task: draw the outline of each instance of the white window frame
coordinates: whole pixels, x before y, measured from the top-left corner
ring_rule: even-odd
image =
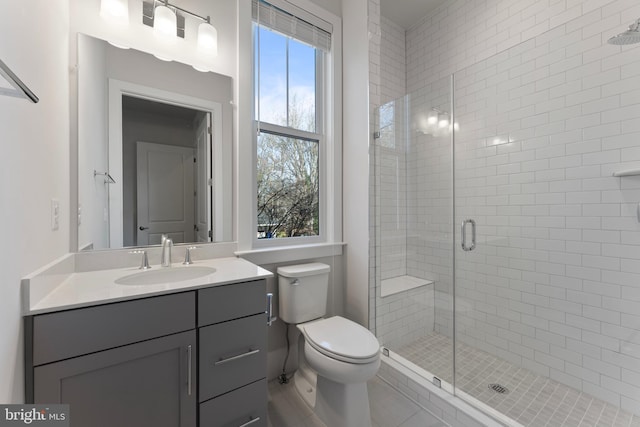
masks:
[[[335,160],[329,160],[335,152],[335,137],[333,130],[335,126],[332,119],[334,111],[329,100],[335,98],[330,94],[336,88],[330,83],[331,67],[335,63],[334,59],[335,51],[332,45],[330,52],[317,52],[316,62],[316,133],[299,130],[292,128],[264,122],[258,122],[258,117],[253,117],[253,191],[252,232],[253,238],[252,247],[256,249],[290,246],[319,244],[336,241],[335,214],[336,202],[328,198],[328,188],[335,187],[334,166]],[[288,137],[317,141],[319,145],[319,234],[315,236],[311,236],[258,239],[257,234],[258,225],[257,212],[257,138],[260,130]],[[254,62],[255,54],[255,36],[252,34],[252,75],[254,75],[257,66]],[[254,86],[252,99],[255,100],[257,88]],[[281,1],[276,5],[286,10]],[[332,37],[332,44],[335,45],[335,37]],[[294,10],[288,10],[292,15]],[[252,22],[252,29],[256,28]],[[256,109],[253,104],[254,115]]]

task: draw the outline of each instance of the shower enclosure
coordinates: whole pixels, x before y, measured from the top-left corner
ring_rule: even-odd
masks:
[[[374,126],[370,156],[371,182],[371,292],[372,329],[391,356],[415,372],[491,415],[523,425],[640,425],[640,321],[633,302],[625,304],[625,298],[638,302],[639,292],[621,271],[623,252],[620,222],[606,221],[607,215],[634,218],[640,180],[611,176],[626,163],[607,152],[585,130],[596,117],[582,115],[587,107],[577,104],[587,86],[584,80],[572,81],[566,63],[555,65],[557,52],[548,45],[569,46],[568,36],[543,34],[375,109],[371,119]],[[587,46],[574,46],[573,55],[582,55]],[[640,78],[640,66],[628,72]],[[599,112],[597,102],[589,108]]]

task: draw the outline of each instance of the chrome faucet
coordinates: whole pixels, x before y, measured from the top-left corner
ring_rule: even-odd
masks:
[[[171,267],[171,251],[173,244],[172,239],[168,238],[167,235],[163,234],[161,242],[162,247],[161,260],[161,267]]]
[[[131,254],[140,254],[142,255],[141,262],[139,269],[146,270],[152,268],[149,264],[147,253],[145,250],[134,250],[129,252]]]

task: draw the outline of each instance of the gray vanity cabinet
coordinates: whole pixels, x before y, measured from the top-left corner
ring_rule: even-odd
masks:
[[[196,347],[196,331],[189,331],[70,359],[38,367],[34,369],[35,402],[62,402],[71,404],[71,420],[73,426],[110,427],[138,427],[142,426],[165,427],[196,427],[195,370],[188,367],[195,367],[195,354],[187,349]]]
[[[185,292],[176,294],[154,297],[32,316],[25,318],[26,367],[27,402],[70,404],[72,427],[78,427],[197,427],[196,360],[197,338],[195,316],[196,292]]]
[[[70,403],[71,427],[237,427],[241,426],[266,427],[267,421],[265,279],[183,292],[25,317],[25,352],[26,402],[31,403]]]

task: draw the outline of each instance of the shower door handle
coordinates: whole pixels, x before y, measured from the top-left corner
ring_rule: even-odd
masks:
[[[461,246],[464,251],[471,251],[475,249],[476,245],[476,222],[472,219],[467,219],[461,222]],[[471,223],[472,235],[471,245],[469,246],[466,245],[466,225]]]

